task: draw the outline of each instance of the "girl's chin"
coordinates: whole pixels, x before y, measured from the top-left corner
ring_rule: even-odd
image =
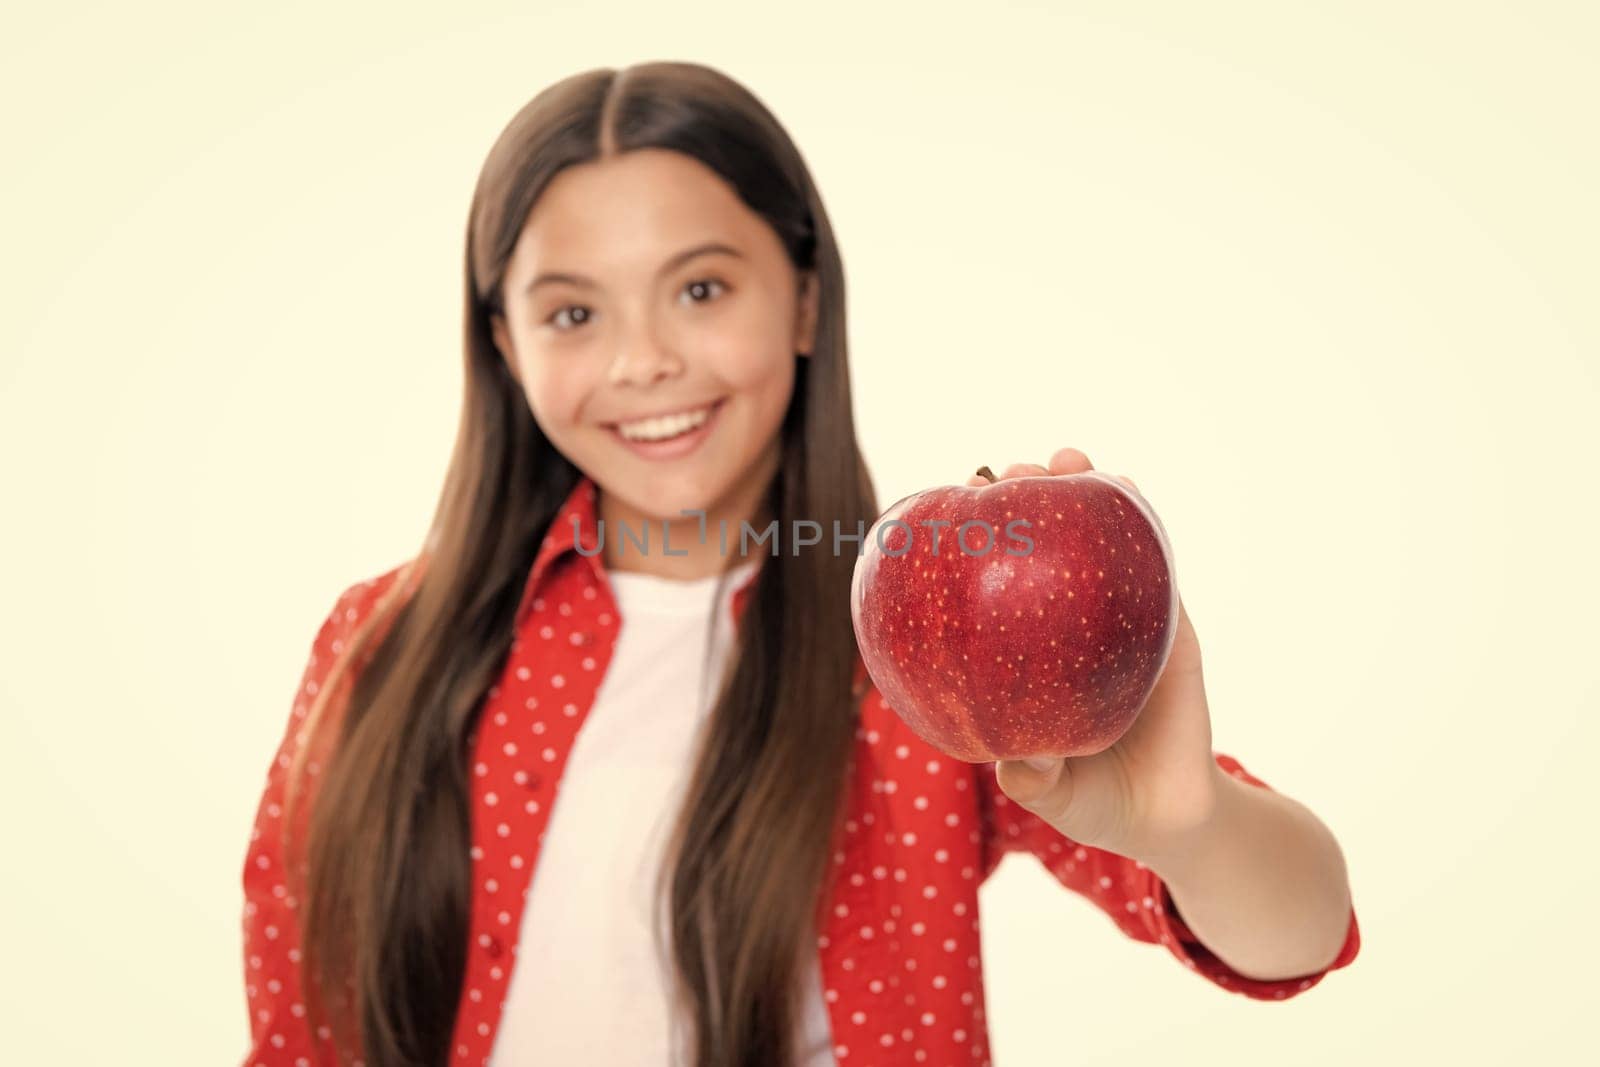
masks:
[[[610,491],[615,497],[615,503],[621,503],[634,524],[644,519],[654,526],[667,522],[699,521],[696,512],[708,512],[717,496],[711,483],[704,473],[688,472],[663,472],[642,476],[629,476],[612,484]]]

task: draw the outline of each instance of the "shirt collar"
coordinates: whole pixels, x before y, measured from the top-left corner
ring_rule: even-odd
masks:
[[[597,517],[597,487],[590,476],[581,475],[564,501],[541,543],[527,578],[515,618],[515,629],[519,630],[534,599],[556,561],[581,544],[586,550],[580,556],[593,570],[602,587],[607,585],[602,553],[589,551],[590,547],[600,544]],[[765,567],[755,569],[734,592],[731,599],[731,616],[737,625],[756,582]],[[855,654],[853,677],[854,688],[858,695],[871,683],[859,648]]]
[[[531,606],[557,561],[571,551],[583,549],[579,554],[603,586],[606,582],[603,554],[592,549],[600,543],[597,510],[597,488],[591,476],[581,474],[559,509],[539,547],[526,580],[515,618],[514,629],[520,629]],[[733,592],[731,606],[732,618],[737,622],[763,567],[757,567]]]

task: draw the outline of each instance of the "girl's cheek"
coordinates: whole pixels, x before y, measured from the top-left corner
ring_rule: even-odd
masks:
[[[523,390],[528,397],[528,407],[533,413],[533,418],[548,434],[571,422],[571,413],[573,406],[562,390],[562,384],[541,373],[525,379]]]
[[[693,350],[700,354],[713,375],[734,389],[740,391],[759,389],[783,373],[785,359],[792,358],[792,354],[785,351],[781,341],[770,336],[770,331],[758,329],[724,331],[701,338]]]
[[[792,381],[794,354],[782,348],[775,348],[769,345],[763,348],[747,349],[733,372],[738,378],[738,388],[744,391],[755,392],[776,389]]]
[[[583,416],[585,399],[592,390],[587,380],[593,374],[579,361],[539,360],[527,380],[526,388],[531,408],[545,425],[568,425],[580,421]]]

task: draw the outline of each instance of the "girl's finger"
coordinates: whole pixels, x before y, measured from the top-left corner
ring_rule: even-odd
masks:
[[[1065,760],[1053,757],[1044,757],[1035,762],[1031,760],[1000,760],[996,762],[995,771],[997,782],[1004,793],[1018,803],[1030,809],[1058,788],[1064,775]]]
[[[1014,463],[1004,469],[1001,479],[1007,478],[1033,476],[1044,476],[1050,473],[1045,467],[1031,463]]]
[[[1077,474],[1093,468],[1085,453],[1078,449],[1070,447],[1063,447],[1055,452],[1050,458],[1048,473],[1055,475]]]

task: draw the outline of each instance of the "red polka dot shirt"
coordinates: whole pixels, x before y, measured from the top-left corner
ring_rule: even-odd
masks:
[[[1267,1001],[1291,999],[1354,960],[1361,941],[1353,908],[1343,949],[1323,972],[1266,982],[1239,975],[1206,948],[1184,925],[1161,878],[1136,861],[1070,840],[999,791],[992,766],[949,759],[912,734],[866,679],[852,760],[850,801],[835,830],[831,890],[818,902],[816,950],[837,1060],[844,1067],[878,1064],[981,1065],[990,1062],[981,962],[978,890],[1009,851],[1032,853],[1061,884],[1099,909],[1129,938],[1161,947],[1184,966],[1226,991]],[[515,618],[516,632],[503,674],[490,689],[472,741],[472,893],[469,953],[451,1044],[451,1064],[487,1067],[517,954],[516,933],[565,761],[606,670],[620,624],[599,557],[575,552],[575,524],[584,545],[597,544],[595,484],[584,477],[570,494],[536,554]],[[243,960],[251,1040],[244,1066],[280,1067],[335,1062],[330,1032],[309,1026],[298,975],[298,902],[283,867],[283,792],[308,709],[340,648],[403,570],[398,567],[345,589],[317,632],[282,741],[268,771],[243,869]],[[1270,788],[1228,755],[1216,754],[1220,767],[1255,786]],[[737,620],[749,594],[749,580],[731,598]],[[305,804],[295,810],[295,827],[303,835]]]

